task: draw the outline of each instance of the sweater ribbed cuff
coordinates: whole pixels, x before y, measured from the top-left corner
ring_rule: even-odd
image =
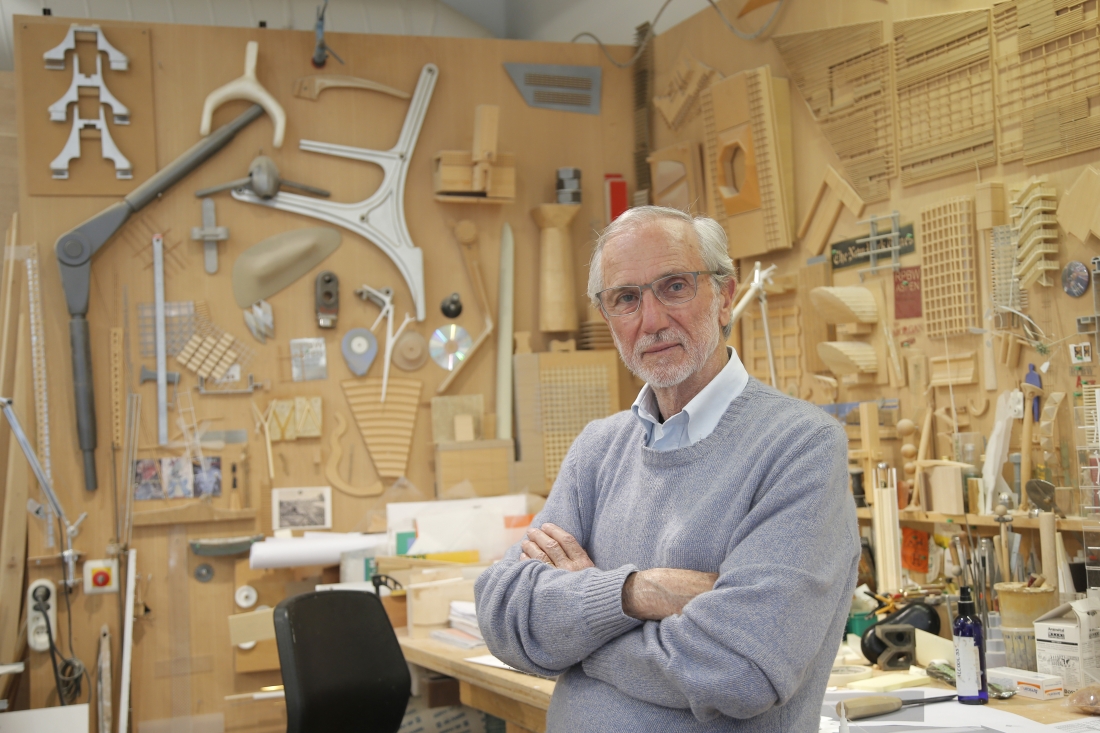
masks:
[[[626,615],[622,607],[622,588],[628,576],[638,569],[632,565],[625,565],[619,568],[608,571],[595,570],[589,573],[584,590],[584,617],[588,625],[590,633],[600,641],[607,641],[617,637],[643,622]]]

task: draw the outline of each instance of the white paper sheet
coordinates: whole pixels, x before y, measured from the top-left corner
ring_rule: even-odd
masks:
[[[355,550],[385,547],[387,539],[385,534],[334,534],[327,537],[320,532],[303,538],[268,538],[263,542],[254,543],[250,549],[250,569],[284,568],[317,565],[339,565],[341,553]]]
[[[871,719],[848,722],[850,733],[876,733],[885,729],[889,733],[990,733],[1049,733],[1057,729],[988,705],[965,705],[953,701],[922,706],[904,708],[897,712]],[[869,694],[841,691],[826,693],[822,708],[820,733],[837,733],[840,722],[835,712],[835,705],[840,699]],[[909,688],[888,693],[904,699],[920,699],[952,694],[950,690],[926,688],[918,689]]]

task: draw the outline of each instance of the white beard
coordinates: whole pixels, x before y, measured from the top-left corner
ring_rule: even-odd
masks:
[[[718,322],[720,303],[716,297],[707,321],[710,327],[703,338],[695,338],[675,324],[654,334],[642,336],[635,344],[633,353],[628,354],[614,329],[610,329],[621,358],[630,371],[653,387],[663,389],[677,386],[700,370],[719,345],[721,338],[721,328]],[[656,344],[679,343],[685,352],[683,358],[667,364],[643,364],[644,352]]]

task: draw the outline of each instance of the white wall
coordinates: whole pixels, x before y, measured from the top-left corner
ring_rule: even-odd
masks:
[[[582,31],[593,32],[606,44],[633,44],[635,28],[644,22],[651,21],[665,0],[507,0],[508,34],[510,38],[567,42]],[[710,6],[705,0],[672,0],[661,16],[655,30],[659,33]],[[724,3],[723,11],[729,13],[729,3]]]

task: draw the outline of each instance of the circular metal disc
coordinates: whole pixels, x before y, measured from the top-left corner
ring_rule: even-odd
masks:
[[[468,332],[462,327],[451,324],[439,328],[432,334],[429,344],[430,357],[441,367],[448,371],[453,371],[466,357],[472,347],[472,340]]]
[[[195,568],[194,575],[195,579],[203,583],[209,582],[214,576],[214,570],[211,565],[204,563],[199,565]]]
[[[1078,261],[1070,261],[1064,268],[1062,272],[1062,285],[1064,292],[1073,297],[1081,297],[1087,290],[1091,279],[1090,274],[1086,265]]]

